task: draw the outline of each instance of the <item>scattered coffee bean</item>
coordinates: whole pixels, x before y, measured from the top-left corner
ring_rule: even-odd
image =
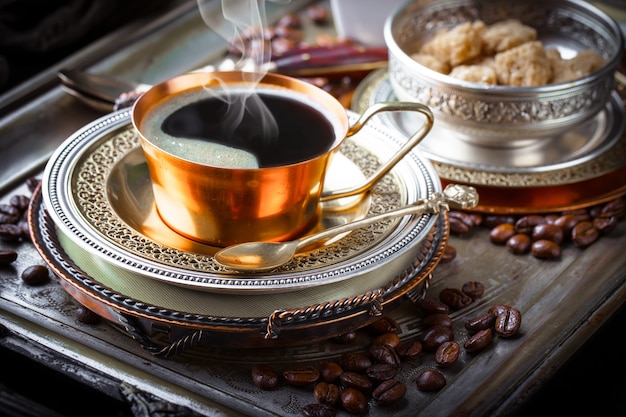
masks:
[[[456,288],[445,288],[439,292],[439,297],[440,301],[447,305],[449,309],[454,311],[459,310],[466,307],[472,303],[475,300],[461,290]]]
[[[496,334],[503,337],[510,337],[515,335],[518,333],[521,326],[522,317],[521,312],[516,308],[512,307],[507,310],[497,315],[494,325],[495,331]]]
[[[549,240],[542,239],[544,240],[538,240],[532,243],[531,247],[531,251],[532,255],[538,258],[545,259],[556,259],[561,257],[561,247],[556,243]]]
[[[384,363],[378,363],[373,365],[366,369],[365,374],[368,378],[374,381],[383,381],[388,380],[396,376],[397,371],[398,367],[390,364]]]
[[[493,332],[490,327],[487,329],[478,331],[478,332],[470,336],[464,343],[464,347],[466,351],[471,352],[476,352],[481,351],[488,347],[492,343],[493,339]]]
[[[18,254],[15,250],[9,249],[0,249],[0,266],[5,265],[7,265],[13,262],[17,259],[18,255]]]
[[[285,381],[292,385],[297,386],[304,386],[311,385],[318,382],[320,376],[319,369],[312,366],[306,366],[302,367],[296,367],[287,369],[283,371],[283,377]]]
[[[14,243],[19,241],[22,235],[22,231],[16,224],[10,223],[0,224],[0,240],[9,243]]]
[[[340,389],[337,385],[324,382],[318,382],[315,386],[313,392],[314,397],[317,402],[323,404],[331,405],[335,405],[339,401],[340,395]]]
[[[388,333],[382,334],[376,337],[372,342],[372,344],[384,344],[390,346],[390,347],[395,349],[400,343],[400,339],[397,333],[390,333],[392,332]]]
[[[522,217],[515,222],[515,229],[516,233],[520,233],[531,234],[535,226],[546,223],[545,217],[540,215],[527,215]]]
[[[396,349],[396,351],[400,359],[407,361],[412,360],[418,357],[421,353],[423,349],[421,342],[417,341],[407,341],[400,344]]]
[[[338,336],[332,337],[330,340],[336,343],[341,344],[350,344],[356,341],[357,337],[357,333],[354,331],[350,332],[348,332]]]
[[[425,314],[429,314],[442,313],[446,314],[450,312],[449,306],[442,302],[434,299],[425,297],[420,300],[417,305]]]
[[[497,226],[496,226],[491,230],[489,235],[491,242],[495,244],[500,245],[506,244],[507,240],[511,238],[512,236],[516,234],[515,226],[510,223],[503,223]]]
[[[302,412],[303,417],[336,417],[337,410],[332,406],[326,404],[316,403],[312,403],[303,407]]]
[[[564,237],[562,228],[556,225],[547,223],[543,223],[535,226],[532,231],[532,240],[535,241],[544,239],[549,240],[555,243],[560,245],[563,241]]]
[[[362,392],[357,389],[353,388],[346,388],[341,394],[340,398],[342,407],[347,411],[353,414],[359,415],[363,415],[367,414],[369,410],[369,406],[368,401],[366,397]]]
[[[393,333],[398,332],[399,328],[398,324],[393,318],[386,316],[382,316],[374,321],[368,325],[368,329],[369,329],[376,334]]]
[[[496,315],[492,313],[487,313],[465,320],[464,326],[468,332],[473,333],[493,327],[496,319]]]
[[[471,227],[469,226],[457,217],[449,217],[449,224],[450,232],[454,234],[461,235],[468,233],[471,229]]]
[[[424,351],[434,352],[442,343],[453,340],[454,336],[453,332],[451,328],[439,325],[436,325],[429,328],[423,333],[421,342]]]
[[[506,245],[507,249],[512,253],[516,255],[524,254],[530,252],[532,241],[531,237],[525,234],[519,234],[519,233],[512,236],[507,240]]]
[[[395,350],[395,348],[385,344],[372,344],[369,350],[369,354],[372,359],[378,363],[382,363],[391,365],[399,368],[401,362],[399,357]]]
[[[391,379],[384,381],[375,388],[372,394],[372,396],[377,403],[383,405],[388,405],[396,402],[405,396],[407,389],[406,385],[401,381],[397,379]]]
[[[449,244],[444,248],[444,252],[441,258],[441,262],[450,262],[455,259],[457,255],[457,249]]]
[[[478,281],[469,281],[462,284],[461,291],[473,299],[477,299],[482,297],[485,289],[484,284]]]
[[[349,371],[344,373],[339,377],[341,385],[345,388],[354,388],[364,393],[369,392],[373,387],[373,383],[366,375],[359,373]]]
[[[419,374],[416,380],[416,384],[419,391],[438,391],[446,385],[446,381],[445,377],[442,373],[437,370],[431,369],[426,369]]]
[[[24,282],[29,285],[35,286],[42,285],[48,283],[50,279],[49,274],[47,267],[40,265],[34,265],[29,267],[28,267],[22,272],[21,277]]]
[[[340,361],[339,363],[344,371],[363,372],[370,366],[372,365],[372,361],[370,357],[366,354],[361,352],[348,352],[341,355]]]
[[[264,390],[271,390],[276,388],[279,384],[280,378],[278,372],[275,371],[273,367],[267,364],[254,365],[251,371],[252,381],[256,386]]]
[[[571,238],[575,245],[579,247],[586,247],[592,244],[598,239],[600,235],[599,230],[595,227],[591,221],[582,221],[577,223],[572,230],[572,234]]]
[[[453,323],[451,318],[448,314],[442,313],[432,313],[434,314],[429,314],[424,317],[423,322],[424,327],[430,327],[435,325],[439,325],[452,328]]]
[[[75,312],[75,315],[78,321],[87,324],[98,324],[100,321],[100,316],[91,310],[86,307],[82,305],[78,305],[78,306]]]
[[[328,383],[333,383],[337,382],[340,376],[344,371],[338,363],[334,362],[324,362],[319,367],[321,379]]]
[[[461,349],[460,344],[454,341],[449,341],[441,344],[438,348],[435,353],[435,361],[439,366],[444,367],[449,367],[455,364],[458,359],[460,355]]]

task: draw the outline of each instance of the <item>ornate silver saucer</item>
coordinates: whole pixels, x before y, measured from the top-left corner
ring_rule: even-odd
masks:
[[[447,243],[449,232],[446,211],[434,216],[435,222],[417,243],[404,236],[410,247],[404,264],[397,268],[378,268],[376,274],[317,286],[310,286],[291,292],[241,293],[237,294],[201,291],[136,274],[85,250],[56,224],[44,203],[40,186],[33,195],[29,213],[31,236],[36,248],[68,293],[80,303],[123,330],[143,347],[159,357],[171,357],[193,347],[211,346],[241,348],[257,348],[308,344],[343,334],[371,323],[377,316],[391,311],[408,302],[415,302],[424,296]],[[395,234],[406,234],[400,230]]]
[[[419,150],[430,159],[443,183],[460,183],[476,186],[480,195],[480,203],[476,211],[504,213],[550,212],[583,207],[610,200],[626,193],[626,118],[623,100],[615,91],[602,110],[583,123],[578,123],[565,133],[550,138],[519,140],[516,146],[499,147],[477,144],[435,124],[432,131],[418,146]],[[354,94],[352,108],[356,111],[369,104],[376,102],[394,100],[395,96],[388,78],[387,70],[383,68],[372,73],[361,82]],[[403,115],[380,115],[379,121],[402,135],[419,121]]]
[[[437,216],[426,214],[384,222],[356,231],[297,255],[292,262],[274,270],[261,273],[241,273],[221,267],[212,258],[218,248],[192,241],[172,231],[162,222],[155,209],[147,167],[137,136],[130,123],[130,110],[122,110],[106,116],[83,128],[67,139],[51,158],[43,175],[42,197],[52,219],[69,245],[75,245],[69,253],[78,259],[96,259],[102,266],[124,272],[128,278],[150,278],[170,284],[219,293],[258,294],[301,290],[351,279],[358,279],[364,282],[378,282],[381,270],[388,276],[397,274],[411,264],[415,248],[431,230],[437,221]],[[416,151],[408,155],[364,198],[343,199],[323,208],[323,216],[313,232],[427,198],[441,191],[441,184],[431,163]],[[347,182],[357,182],[376,169],[379,159],[390,157],[406,137],[390,130],[378,122],[370,123],[358,134],[346,141],[329,172],[329,187],[344,188]],[[351,119],[355,121],[356,115],[350,112]]]

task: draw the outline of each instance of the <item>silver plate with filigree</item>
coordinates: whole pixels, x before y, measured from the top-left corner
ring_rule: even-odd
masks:
[[[57,227],[86,253],[94,255],[102,261],[137,275],[199,290],[236,293],[254,293],[298,290],[358,277],[364,279],[382,270],[393,275],[412,262],[412,250],[434,226],[437,217],[429,214],[410,216],[361,229],[298,254],[291,262],[275,270],[259,273],[242,273],[222,267],[214,261],[213,255],[219,248],[195,242],[173,232],[162,222],[155,209],[148,170],[137,136],[130,123],[130,110],[121,110],[99,119],[76,132],[59,147],[48,162],[42,179],[44,203]],[[441,191],[441,184],[432,164],[415,149],[395,166],[392,171],[375,186],[372,192],[360,198],[342,199],[322,209],[323,215],[313,232],[408,204]],[[387,128],[380,122],[372,121],[361,132],[346,140],[329,171],[327,186],[339,188],[358,182],[375,170],[380,160],[386,160],[407,138]],[[350,120],[355,122],[357,115],[349,111]]]

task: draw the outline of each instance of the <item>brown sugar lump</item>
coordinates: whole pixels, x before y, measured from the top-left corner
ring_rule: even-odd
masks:
[[[472,22],[466,22],[458,25],[450,29],[442,29],[436,33],[433,37],[422,46],[419,52],[425,54],[433,56],[440,61],[453,67],[464,63],[481,55],[483,47],[483,33],[486,29],[485,23],[479,20]]]
[[[524,87],[545,85],[552,79],[552,69],[550,60],[545,49],[540,41],[531,41],[495,55],[495,68],[498,79],[498,83],[501,85]]]
[[[450,71],[450,65],[446,63],[441,61],[435,57],[431,55],[419,53],[416,53],[411,56],[415,61],[424,66],[435,71],[439,72],[443,74],[448,74]]]
[[[486,65],[461,65],[452,69],[449,75],[454,78],[470,82],[491,85],[497,85],[497,77],[495,69],[493,67]]]
[[[553,76],[550,82],[556,83],[572,81],[588,75],[602,68],[606,61],[600,54],[592,50],[586,50],[580,51],[577,55],[570,59],[563,59],[557,49],[548,49],[546,51],[551,63]]]
[[[508,19],[488,25],[482,33],[483,43],[483,53],[489,56],[510,49],[528,42],[537,40],[537,32],[535,28],[524,24],[520,21],[516,19]]]

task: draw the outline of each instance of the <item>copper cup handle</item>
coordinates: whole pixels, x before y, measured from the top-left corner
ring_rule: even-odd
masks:
[[[434,117],[430,108],[423,104],[410,102],[386,102],[374,104],[363,112],[356,122],[350,127],[346,136],[349,137],[357,133],[371,117],[378,113],[388,111],[415,111],[426,115],[426,121],[390,159],[378,168],[376,172],[363,183],[357,186],[349,188],[329,191],[322,194],[320,201],[325,201],[352,196],[366,192],[383,177],[429,133],[433,125]]]

